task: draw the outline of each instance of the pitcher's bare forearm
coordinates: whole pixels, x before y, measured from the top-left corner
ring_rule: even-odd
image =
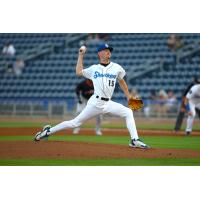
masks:
[[[83,67],[83,59],[87,49],[85,46],[83,46],[79,49],[79,53],[76,67],[76,74],[77,76],[81,76],[84,74],[82,73]]]
[[[82,75],[83,65],[83,59],[84,55],[81,53],[79,53],[79,54],[76,67],[76,75],[78,76],[82,76],[83,74]]]
[[[119,84],[120,86],[127,98],[128,100],[130,97],[130,95],[128,87],[124,79],[120,79],[122,80],[119,80]]]

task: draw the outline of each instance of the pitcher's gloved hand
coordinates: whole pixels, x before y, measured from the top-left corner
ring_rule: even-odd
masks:
[[[138,99],[134,97],[130,97],[128,101],[128,107],[133,110],[137,110],[141,109],[144,105],[142,99]]]

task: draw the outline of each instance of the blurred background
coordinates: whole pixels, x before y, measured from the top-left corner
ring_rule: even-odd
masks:
[[[127,74],[125,78],[133,95],[142,98],[145,104],[143,109],[134,113],[135,117],[156,118],[175,118],[179,109],[183,92],[195,77],[200,77],[200,34],[184,33],[173,34],[171,33],[124,33],[86,33],[82,34],[72,33],[16,33],[0,33],[0,116],[50,117],[60,117],[65,118],[75,113],[77,100],[75,91],[77,84],[81,82],[85,78],[78,78],[75,74],[75,69],[79,47],[84,44],[88,49],[84,62],[84,66],[87,67],[98,62],[96,50],[97,45],[102,42],[108,43],[115,48],[112,55],[112,61],[118,63],[125,68]],[[127,105],[126,98],[117,83],[113,97],[113,100],[121,103]]]

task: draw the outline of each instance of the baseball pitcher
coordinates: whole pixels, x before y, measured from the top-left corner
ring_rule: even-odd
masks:
[[[130,147],[134,147],[146,149],[149,147],[139,139],[132,110],[129,108],[111,100],[117,80],[120,86],[127,98],[127,100],[132,99],[132,96],[130,95],[128,87],[124,79],[126,73],[124,69],[118,64],[110,61],[111,55],[113,48],[107,44],[100,44],[97,49],[97,53],[99,60],[99,64],[95,64],[87,68],[83,69],[83,64],[84,56],[86,52],[86,48],[87,47],[83,46],[79,49],[79,53],[76,68],[76,72],[77,76],[83,76],[93,81],[94,89],[94,94],[90,98],[87,103],[87,105],[84,109],[78,116],[73,119],[69,121],[65,121],[53,127],[47,126],[40,132],[35,135],[35,141],[38,141],[48,136],[61,130],[71,128],[75,128],[80,126],[86,121],[100,114],[109,114],[120,117],[125,119],[127,128],[130,134],[131,138]],[[137,103],[138,106],[138,100]]]

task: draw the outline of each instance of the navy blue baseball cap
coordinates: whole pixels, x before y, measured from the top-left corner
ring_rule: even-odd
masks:
[[[113,47],[112,47],[107,44],[99,44],[99,46],[97,48],[97,52],[99,52],[106,49],[109,49],[111,53],[113,51]]]

